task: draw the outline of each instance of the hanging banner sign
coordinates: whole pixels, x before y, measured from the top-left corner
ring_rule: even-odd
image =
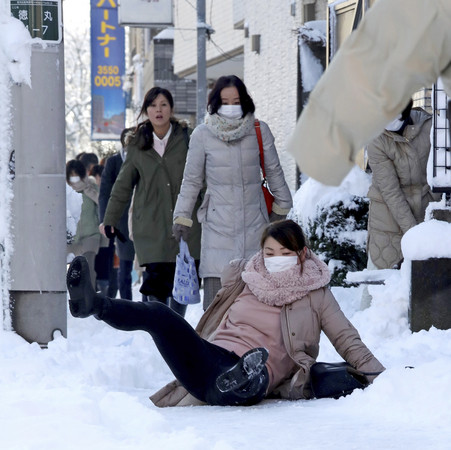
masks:
[[[91,120],[92,124],[91,135],[91,140],[119,140],[121,132],[125,127],[125,111],[126,107],[125,94],[122,88],[125,74],[125,30],[118,25],[117,0],[91,0]]]

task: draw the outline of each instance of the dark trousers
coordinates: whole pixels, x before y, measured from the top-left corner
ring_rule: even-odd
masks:
[[[108,247],[100,247],[95,257],[95,263],[94,265],[96,276],[97,285],[96,290],[100,291],[106,295],[110,297],[115,298],[116,296],[114,292],[109,289],[111,282],[111,274],[113,269],[114,247],[114,241],[111,239]]]
[[[259,393],[251,398],[245,398],[233,392],[222,393],[216,386],[217,377],[235,365],[239,358],[236,354],[211,343],[201,338],[193,328],[178,314],[165,305],[157,301],[145,302],[134,302],[105,298],[102,313],[97,317],[114,328],[126,331],[142,330],[148,332],[153,339],[160,353],[177,379],[195,398],[212,405],[247,405],[254,404],[263,399],[267,386],[263,386]]]
[[[118,282],[120,295],[121,299],[125,299],[132,300],[132,282],[133,260],[126,260],[120,259],[119,265],[118,278]]]
[[[154,301],[158,301],[166,305],[183,317],[185,316],[187,305],[183,305],[174,300],[172,296],[173,285],[175,273],[175,263],[154,263],[145,265],[146,269],[143,273],[143,283],[139,291],[143,294],[142,299],[143,302]]]
[[[150,263],[145,265],[145,278],[143,275],[143,283],[139,291],[146,296],[150,297],[154,297],[163,303],[166,303],[168,298],[172,295],[173,284],[175,273],[175,263],[167,262],[163,263]]]
[[[118,290],[118,269],[113,266],[111,270],[108,287],[108,296],[112,298],[116,298]]]

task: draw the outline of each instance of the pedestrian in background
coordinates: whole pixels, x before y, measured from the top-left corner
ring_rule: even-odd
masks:
[[[372,264],[379,269],[388,269],[400,263],[403,258],[401,247],[401,240],[404,234],[411,228],[424,221],[426,207],[430,202],[435,200],[427,181],[427,166],[431,145],[430,141],[431,115],[419,107],[411,109],[414,101],[410,100],[409,104],[394,120],[387,124],[384,131],[367,146],[368,161],[372,172],[372,183],[368,192],[370,203],[368,225],[368,251]]]
[[[97,290],[110,297],[115,298],[117,291],[117,283],[112,283],[114,252],[115,252],[114,241],[111,240],[102,235],[102,238],[100,246],[95,258],[95,262],[96,282]],[[91,176],[95,181],[97,186],[100,187],[101,179],[104,168],[104,160],[102,159],[99,164],[93,165],[90,171]],[[100,194],[99,196],[99,203],[100,201]]]
[[[177,303],[172,297],[176,255],[179,251],[179,245],[172,235],[171,226],[175,203],[181,187],[191,129],[173,117],[174,102],[171,93],[167,90],[156,86],[146,93],[138,118],[145,117],[131,133],[126,146],[127,157],[123,163],[113,187],[103,220],[105,234],[110,237],[118,235],[116,229],[123,234],[120,224],[121,217],[129,206],[133,193],[132,221],[133,241],[139,264],[146,268],[146,279],[139,290],[152,300],[167,304],[183,316],[187,307]],[[196,220],[193,226],[193,232],[187,241],[191,255],[198,261],[200,253],[200,227]]]
[[[128,216],[131,200],[130,200],[123,213],[120,219],[118,227],[123,236],[123,240],[116,238],[114,239],[115,243],[116,253],[119,259],[118,282],[119,291],[121,299],[127,299],[132,300],[132,278],[133,264],[135,253],[133,242],[129,239]],[[108,202],[115,182],[119,174],[122,165],[127,153],[126,148],[126,138],[128,133],[133,130],[130,128],[126,128],[122,132],[120,137],[121,147],[118,152],[107,159],[100,183],[99,200],[99,212],[100,224],[99,229],[103,234],[103,221]]]
[[[269,187],[275,198],[271,215],[268,214],[261,186],[262,182],[259,145],[255,128],[254,103],[241,79],[232,75],[219,78],[209,95],[205,122],[197,127],[192,134],[182,186],[174,212],[173,233],[177,240],[190,236],[192,224],[195,219],[194,209],[199,193],[206,182],[206,194],[197,216],[202,225],[200,275],[204,283],[204,310],[208,308],[221,286],[220,275],[224,267],[233,259],[248,258],[259,249],[259,237],[265,225],[274,220],[284,219],[292,206],[292,198],[281,168],[273,136],[267,124],[260,121],[264,155],[264,164]]]
[[[98,213],[98,188],[93,177],[87,176],[86,168],[80,160],[69,160],[66,165],[66,180],[68,185],[75,191],[82,194],[82,203],[80,217],[76,229],[76,233],[71,244],[69,244],[67,249],[68,253],[72,253],[76,256],[83,255],[87,260],[89,265],[91,280],[95,289],[96,285],[95,259],[101,245],[102,237],[98,228],[99,224]]]
[[[372,172],[372,182],[367,195],[370,200],[368,222],[367,250],[368,258],[367,268],[371,270],[399,268],[403,259],[401,239],[409,229],[424,221],[426,208],[431,201],[437,200],[429,187],[427,180],[427,164],[431,147],[430,139],[431,115],[420,108],[412,108],[413,102],[411,99],[405,109],[387,125],[382,133],[367,145],[368,164]],[[370,307],[372,298],[367,286],[362,290],[361,310]]]
[[[78,159],[83,163],[86,168],[88,176],[93,176],[92,169],[93,171],[94,166],[99,165],[99,159],[97,155],[95,153],[91,152],[81,152]]]

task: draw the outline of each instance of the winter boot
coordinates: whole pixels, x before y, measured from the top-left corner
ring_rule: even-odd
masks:
[[[255,377],[240,388],[230,391],[238,398],[247,399],[244,403],[240,401],[239,404],[246,405],[256,404],[262,400],[266,395],[267,390],[269,383],[269,375],[266,366],[259,375]]]
[[[92,286],[89,267],[86,257],[78,256],[74,258],[69,267],[66,278],[66,282],[70,297],[69,304],[71,314],[75,317],[84,318],[95,314],[99,314],[102,310],[105,297],[95,292]]]
[[[253,379],[259,379],[269,355],[268,351],[264,348],[254,348],[244,354],[236,364],[230,369],[217,377],[216,382],[218,389],[222,392],[227,392],[232,391],[236,392],[241,389],[246,389],[246,386],[251,386]]]
[[[171,296],[172,297],[168,297],[167,302],[168,306],[174,311],[178,313],[180,316],[184,317],[187,309],[187,305],[183,305],[179,303]]]

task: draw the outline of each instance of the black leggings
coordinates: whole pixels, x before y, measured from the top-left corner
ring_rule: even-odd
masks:
[[[239,359],[236,354],[202,339],[185,319],[160,302],[132,302],[125,300],[114,300],[106,297],[102,313],[98,318],[115,328],[125,331],[143,330],[149,333],[153,339],[160,353],[175,376],[188,392],[198,399],[212,405],[249,405],[257,403],[264,398],[267,385],[262,387],[261,391],[251,398],[245,398],[233,392],[222,393],[216,386],[217,377],[235,365]]]

